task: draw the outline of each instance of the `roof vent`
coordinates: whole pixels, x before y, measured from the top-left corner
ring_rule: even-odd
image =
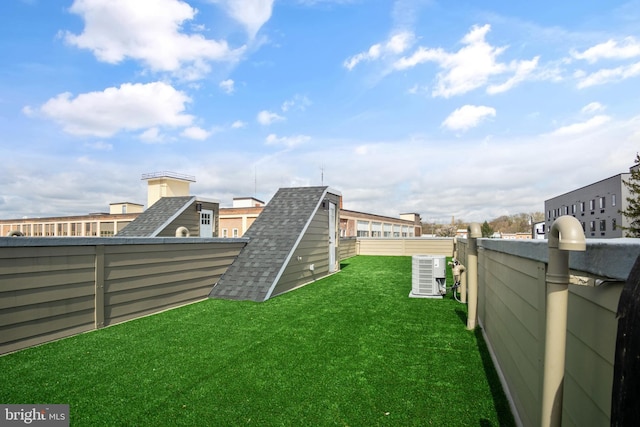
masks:
[[[183,226],[181,226],[177,228],[175,234],[176,237],[190,237],[190,233],[189,229]]]

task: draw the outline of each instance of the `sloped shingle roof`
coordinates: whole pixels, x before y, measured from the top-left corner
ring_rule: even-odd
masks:
[[[133,221],[117,233],[116,237],[155,237],[169,221],[179,214],[195,200],[196,196],[182,196],[180,197],[163,197],[142,213]]]
[[[208,295],[212,298],[263,301],[267,298],[270,289],[275,283],[306,226],[314,214],[328,187],[280,188],[244,235],[250,239],[248,243]]]

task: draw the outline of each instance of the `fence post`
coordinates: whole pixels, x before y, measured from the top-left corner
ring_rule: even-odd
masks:
[[[454,236],[453,239],[453,251],[452,256],[455,260],[456,259],[458,258],[457,241],[457,237]]]
[[[461,303],[467,303],[467,282],[466,275],[467,277],[466,269],[465,267],[465,271],[462,272],[460,276],[460,280],[461,282],[460,287],[460,291]]]
[[[467,264],[466,265],[467,269],[468,301],[468,310],[467,329],[471,330],[475,329],[477,322],[478,284],[478,261],[477,238],[482,237],[481,229],[479,223],[471,223],[468,228]]]
[[[94,308],[95,318],[95,330],[104,327],[104,245],[95,245],[95,252],[95,295]]]

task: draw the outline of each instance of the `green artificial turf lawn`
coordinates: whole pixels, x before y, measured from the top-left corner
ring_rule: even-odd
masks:
[[[71,424],[92,426],[141,425],[261,425],[424,426],[515,425],[480,333],[466,330],[466,307],[448,296],[443,300],[407,298],[411,288],[411,257],[358,256],[345,261],[339,273],[263,303],[209,300],[0,357],[0,404],[70,403]]]

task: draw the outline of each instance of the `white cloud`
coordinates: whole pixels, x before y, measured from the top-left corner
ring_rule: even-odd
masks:
[[[281,109],[284,113],[290,110],[295,110],[304,111],[307,107],[311,105],[312,103],[306,96],[297,94],[294,97],[286,101],[282,104]]]
[[[584,134],[592,131],[610,121],[612,119],[608,116],[604,115],[597,115],[584,122],[576,123],[559,128],[552,132],[551,135],[558,136],[568,136],[580,134]]]
[[[76,0],[70,8],[72,13],[82,16],[85,26],[81,34],[64,33],[64,38],[70,44],[79,48],[91,50],[98,60],[109,63],[116,64],[128,58],[140,61],[153,71],[171,72],[187,80],[194,80],[202,77],[210,71],[209,61],[235,61],[243,53],[244,47],[234,50],[230,48],[225,40],[218,41],[206,39],[202,34],[186,34],[180,31],[182,24],[194,18],[197,11],[186,3],[178,0]]]
[[[304,146],[291,149],[275,146],[266,154],[261,150],[249,150],[231,145],[203,151],[200,144],[182,144],[180,153],[172,157],[172,168],[197,176],[197,194],[210,194],[230,204],[232,197],[251,194],[267,202],[278,188],[294,185],[321,185],[321,166],[325,164],[324,183],[342,191],[346,209],[397,217],[399,212],[418,212],[426,222],[450,222],[452,214],[457,219],[482,222],[506,214],[542,211],[544,200],[628,170],[640,142],[640,115],[624,121],[612,120],[596,132],[587,132],[575,138],[550,135],[497,135],[491,140],[460,139],[404,138],[383,141],[373,138],[331,140],[314,138]],[[18,218],[24,215],[44,216],[102,211],[111,202],[125,200],[143,203],[146,199],[145,188],[137,184],[141,172],[156,170],[162,159],[145,156],[105,156],[91,165],[69,172],[68,153],[44,155],[40,150],[17,151],[14,146],[0,144],[0,156],[13,159],[0,172],[5,204],[2,208],[3,218]],[[576,153],[580,153],[581,164],[597,164],[599,167],[577,167],[567,174],[567,165],[575,160]],[[541,161],[540,155],[523,155],[523,153],[554,153]],[[91,182],[92,197],[87,197],[86,182]]]
[[[581,109],[582,114],[591,114],[597,112],[604,111],[605,107],[601,104],[597,102],[591,102]]]
[[[77,135],[91,135],[101,137],[109,137],[120,131],[144,129],[157,126],[181,127],[190,125],[194,117],[184,113],[185,106],[191,99],[182,92],[163,82],[155,82],[146,84],[139,84],[124,83],[119,88],[111,87],[101,92],[93,92],[81,94],[74,98],[70,92],[63,93],[49,100],[39,108],[42,113],[61,124],[66,132]]]
[[[284,146],[288,148],[292,148],[302,144],[310,140],[312,137],[305,135],[298,135],[287,137],[279,137],[275,134],[269,134],[265,140],[267,145],[280,145]]]
[[[404,52],[413,43],[414,37],[413,33],[406,31],[404,31],[393,35],[385,42],[372,45],[368,50],[349,57],[344,61],[343,66],[349,70],[351,70],[362,61],[371,61],[379,59],[388,55],[398,55]]]
[[[236,120],[238,121],[234,121],[231,125],[231,128],[236,129],[242,128],[246,126],[247,124],[247,123],[240,120]]]
[[[538,65],[539,57],[537,56],[531,60],[515,61],[510,64],[509,69],[515,71],[514,76],[510,78],[505,82],[499,85],[489,85],[487,89],[487,93],[494,94],[506,92],[521,82],[527,80]]]
[[[274,0],[220,0],[219,2],[231,17],[240,23],[244,26],[250,38],[253,39],[262,26],[271,18],[272,11]]]
[[[22,113],[28,117],[33,117],[34,115],[34,111],[32,107],[28,106],[24,106],[21,111],[22,111]]]
[[[455,53],[449,53],[440,48],[433,49],[431,48],[419,47],[412,55],[398,59],[394,64],[395,70],[405,70],[426,62],[436,62],[443,70],[437,74],[437,83],[433,91],[433,96],[449,97],[463,94],[487,84],[491,77],[511,72],[515,75],[502,84],[489,86],[487,92],[492,94],[506,91],[527,78],[537,66],[538,58],[526,61],[513,61],[508,65],[497,61],[498,56],[504,52],[507,47],[494,47],[485,41],[485,37],[492,27],[488,24],[483,26],[473,26],[461,41],[464,46]]]
[[[431,49],[420,46],[411,56],[398,59],[394,64],[394,68],[398,70],[403,70],[414,67],[425,62],[431,61],[438,62],[444,62],[448,54],[443,50],[439,48],[437,49]]]
[[[477,126],[484,120],[490,117],[496,117],[496,111],[494,108],[486,106],[465,105],[457,109],[453,112],[443,121],[442,126],[452,130],[459,130],[464,131]]]
[[[90,143],[85,143],[85,146],[92,149],[102,151],[110,151],[113,149],[113,145],[109,143],[107,143],[103,141],[98,141]]]
[[[414,38],[413,33],[406,31],[392,35],[385,45],[385,51],[395,54],[400,54],[410,47],[413,42]]]
[[[275,122],[280,121],[284,121],[285,117],[281,116],[276,113],[265,110],[259,112],[257,116],[257,120],[260,124],[265,125],[269,125]]]
[[[219,82],[219,86],[225,93],[229,94],[233,93],[235,89],[234,85],[234,81],[232,79],[229,79]]]
[[[211,132],[205,130],[199,127],[194,126],[185,128],[181,134],[182,136],[190,139],[199,140],[204,140],[208,138],[211,134]]]
[[[143,141],[148,143],[152,143],[163,142],[164,140],[164,136],[162,135],[157,127],[153,127],[146,130],[138,136]]]
[[[621,81],[630,78],[640,76],[640,62],[632,64],[610,69],[604,69],[588,74],[582,70],[579,70],[574,73],[574,77],[578,79],[577,87],[581,89],[597,85]]]
[[[428,93],[429,89],[429,87],[425,85],[426,86],[417,85],[419,84],[414,84],[412,87],[407,90],[407,94],[408,93],[413,95],[424,94]]]
[[[369,146],[367,145],[360,145],[356,147],[354,151],[355,154],[361,156],[367,155],[369,152]]]
[[[640,56],[640,42],[633,37],[626,37],[620,42],[611,39],[603,43],[598,44],[582,52],[574,51],[571,52],[571,56],[576,59],[585,60],[590,63],[594,63],[602,59],[628,59]]]

